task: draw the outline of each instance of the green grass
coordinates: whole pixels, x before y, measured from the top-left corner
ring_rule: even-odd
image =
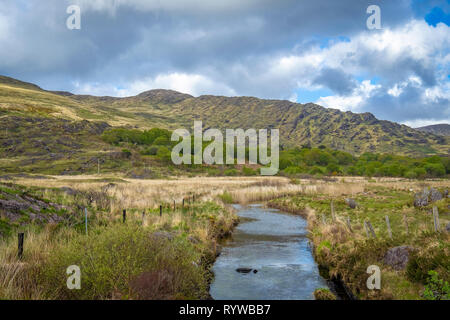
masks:
[[[306,210],[314,213],[308,217],[311,240],[314,244],[314,255],[325,277],[341,277],[356,297],[363,299],[424,299],[424,286],[428,280],[430,270],[436,271],[439,277],[446,281],[450,280],[450,235],[444,231],[438,233],[434,232],[433,219],[430,213],[432,207],[418,208],[413,207],[413,196],[410,192],[396,190],[386,187],[367,185],[365,192],[354,196],[358,205],[356,209],[350,209],[342,197],[332,197],[325,195],[302,195],[271,200],[270,205],[291,212],[304,214]],[[409,244],[416,249],[410,256],[406,270],[396,271],[382,262],[388,248]],[[382,290],[368,291],[365,282],[368,276],[366,272],[367,267],[372,264],[380,267],[382,271]],[[443,229],[450,220],[450,215],[448,211],[449,199],[444,199],[434,204],[440,208],[440,224]],[[363,223],[370,220],[377,238],[367,238]],[[389,217],[393,238],[389,239],[385,218],[386,214]],[[337,221],[333,223],[330,204],[333,199]],[[410,232],[407,233],[404,221],[406,215]],[[349,230],[346,221],[349,217],[351,222],[352,232]],[[326,226],[322,221],[322,216],[326,217]]]
[[[17,195],[26,195],[40,201],[65,205],[64,209],[48,208],[40,210],[43,215],[56,214],[64,218],[61,222],[49,224],[31,220],[28,211],[18,213],[19,218],[15,223],[0,217],[0,299],[208,299],[208,287],[213,275],[209,270],[216,257],[215,241],[229,234],[235,224],[236,218],[232,212],[215,202],[204,202],[186,203],[184,208],[177,207],[175,212],[171,203],[163,203],[163,214],[160,218],[159,208],[147,209],[143,220],[142,210],[127,207],[127,220],[123,224],[121,212],[111,213],[110,204],[114,199],[99,191],[80,191],[71,197],[58,188],[27,188],[9,184],[1,186],[0,194],[6,195],[11,199]],[[66,270],[69,265],[78,265],[81,269],[82,290],[68,290],[66,286],[67,275]],[[25,233],[24,255],[21,261],[17,260],[17,235],[18,230]],[[88,207],[88,233],[86,236],[84,214],[79,208]]]

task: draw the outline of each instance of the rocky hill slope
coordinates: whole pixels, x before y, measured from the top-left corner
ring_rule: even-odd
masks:
[[[213,127],[221,129],[230,128],[280,129],[280,141],[283,147],[288,147],[308,145],[315,146],[324,145],[332,148],[346,151],[356,155],[366,152],[391,153],[418,156],[450,153],[450,138],[416,130],[407,126],[388,121],[379,120],[369,113],[360,114],[325,108],[312,103],[300,104],[282,100],[267,100],[250,97],[227,97],[207,95],[196,97],[170,90],[150,90],[136,96],[123,98],[76,95],[66,92],[52,92],[43,90],[35,85],[0,76],[0,116],[5,122],[10,116],[23,117],[38,117],[63,119],[75,121],[102,121],[111,126],[125,126],[145,129],[156,127],[169,129],[184,128],[192,128],[194,120],[203,120],[204,128]]]

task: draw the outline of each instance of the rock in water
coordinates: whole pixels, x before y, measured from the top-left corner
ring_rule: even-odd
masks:
[[[414,248],[410,246],[404,245],[405,246],[400,246],[391,248],[387,251],[384,257],[383,262],[387,265],[391,266],[392,268],[396,270],[400,270],[405,269],[409,259],[409,256],[410,252],[414,250]]]
[[[354,199],[346,198],[345,201],[350,208],[355,209],[357,206],[358,205]]]
[[[237,268],[236,271],[240,273],[250,273],[252,270],[252,268]]]

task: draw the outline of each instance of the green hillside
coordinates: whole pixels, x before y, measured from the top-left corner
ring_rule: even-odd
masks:
[[[224,128],[280,128],[281,145],[285,148],[299,146],[318,146],[323,145],[333,149],[346,151],[358,155],[366,152],[391,153],[402,155],[421,156],[450,153],[450,138],[416,130],[393,122],[379,120],[369,113],[358,114],[325,108],[314,104],[300,104],[282,100],[266,100],[249,97],[192,96],[169,90],[151,90],[132,97],[121,98],[75,95],[65,92],[51,92],[43,90],[32,84],[25,83],[11,78],[0,77],[0,117],[7,119],[12,116],[25,117],[39,117],[63,119],[77,121],[85,120],[106,122],[109,126],[123,126],[144,129],[156,127],[172,130],[180,127],[191,128],[194,120],[203,120],[205,129],[209,127]]]
[[[432,133],[437,135],[450,136],[450,124],[435,124],[437,125],[432,125],[416,128],[416,130]]]

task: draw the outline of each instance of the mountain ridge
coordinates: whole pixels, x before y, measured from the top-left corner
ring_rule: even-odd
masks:
[[[6,115],[10,114],[31,116],[36,113],[47,116],[75,120],[103,121],[112,126],[125,126],[144,129],[159,127],[171,130],[182,127],[192,128],[194,120],[203,120],[203,128],[233,129],[240,128],[271,129],[276,128],[280,129],[280,142],[283,147],[298,147],[306,145],[317,146],[322,145],[356,154],[367,152],[390,153],[414,155],[450,154],[450,138],[416,130],[407,126],[386,120],[380,120],[368,112],[363,113],[343,112],[337,109],[327,108],[313,103],[299,104],[287,100],[267,99],[241,96],[233,97],[206,95],[195,97],[172,90],[156,89],[145,91],[135,96],[125,97],[100,97],[89,95],[80,95],[58,91],[47,91],[33,84],[7,77],[0,77],[0,112]]]
[[[442,123],[441,124],[437,124],[431,125],[415,128],[417,130],[425,132],[432,133],[437,135],[450,136],[450,124]]]

